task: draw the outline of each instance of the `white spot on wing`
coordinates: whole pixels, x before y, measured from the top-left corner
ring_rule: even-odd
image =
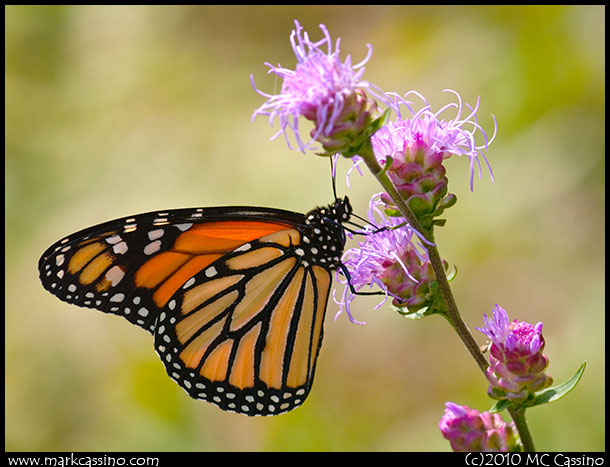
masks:
[[[191,223],[184,223],[180,224],[175,224],[174,226],[179,229],[179,230],[184,232],[185,231],[192,227],[193,224]]]
[[[113,250],[116,254],[124,254],[128,249],[126,242],[122,241],[121,242],[114,245]]]
[[[105,277],[108,281],[110,281],[112,286],[116,286],[122,279],[125,275],[125,273],[121,268],[120,266],[116,265],[110,269],[106,272]]]
[[[161,242],[160,240],[156,240],[152,242],[145,246],[144,251],[145,255],[150,255],[159,251],[161,247]]]
[[[212,277],[216,275],[217,273],[217,271],[215,267],[213,265],[205,270],[205,273],[206,277]]]
[[[121,241],[122,240],[120,236],[118,235],[114,235],[107,238],[106,237],[106,242],[110,244],[115,244]]]
[[[162,237],[164,233],[164,230],[162,229],[157,229],[148,232],[148,236],[151,241],[154,240],[156,240]]]
[[[120,302],[124,300],[125,298],[125,294],[121,293],[117,293],[110,298],[110,302]]]

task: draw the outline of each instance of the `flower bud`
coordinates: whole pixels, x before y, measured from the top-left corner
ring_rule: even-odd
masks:
[[[461,406],[451,402],[447,402],[445,412],[439,423],[439,427],[444,437],[449,440],[453,451],[460,452],[476,451],[489,452],[499,452],[518,451],[517,432],[514,423],[505,423],[499,415],[488,412],[479,413],[479,412],[466,406]]]
[[[315,125],[310,134],[313,140],[320,142],[325,151],[324,155],[331,156],[338,153],[349,158],[359,153],[362,147],[369,139],[376,128],[373,116],[377,108],[376,101],[367,99],[366,93],[360,89],[356,89],[352,95],[346,97],[342,110],[334,119],[332,125],[326,130],[320,127],[319,118],[311,119]],[[333,114],[333,109],[329,109],[329,113]],[[323,121],[328,119],[320,119]]]
[[[542,325],[541,321],[535,325],[516,320],[509,322],[508,316],[505,310],[495,304],[492,318],[484,317],[484,328],[476,328],[493,341],[490,350],[490,366],[487,370],[487,377],[490,382],[488,393],[494,399],[508,399],[522,404],[533,397],[534,393],[552,385],[553,379],[544,372],[548,365],[548,358],[542,354],[545,343],[541,333]]]

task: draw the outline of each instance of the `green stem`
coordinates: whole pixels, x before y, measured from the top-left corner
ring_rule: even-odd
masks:
[[[512,418],[519,433],[520,440],[523,446],[525,452],[535,452],[535,448],[531,434],[529,430],[525,416],[525,409],[517,409],[513,407],[509,407],[508,410]]]
[[[374,155],[371,147],[369,151],[361,151],[360,155],[376,178],[391,197],[402,214],[412,227],[423,235],[430,244],[424,244],[428,251],[428,256],[438,282],[440,291],[447,306],[447,312],[446,317],[455,330],[462,341],[481,369],[485,373],[488,363],[480,350],[478,345],[461,317],[447,280],[442,261],[434,242],[432,231],[426,231],[404,201],[387,175],[382,169]]]
[[[413,228],[423,235],[430,244],[425,244],[430,262],[434,271],[439,287],[447,309],[445,316],[454,329],[481,370],[485,375],[489,364],[472,335],[461,316],[449,285],[439,252],[434,242],[433,232],[424,229],[416,217],[398,192],[396,188],[376,159],[370,142],[361,149],[360,155],[366,163],[368,168],[390,196],[404,217]],[[518,410],[512,407],[508,410],[515,424],[525,452],[534,452],[534,445],[525,417],[524,410]]]

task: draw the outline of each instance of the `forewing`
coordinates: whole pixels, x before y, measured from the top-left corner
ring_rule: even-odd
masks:
[[[52,245],[41,257],[39,263],[39,274],[44,287],[65,302],[122,316],[132,323],[152,332],[159,314],[171,296],[191,277],[217,260],[247,242],[291,226],[299,215],[279,210],[231,207],[187,209],[148,213],[107,222],[73,234]]]

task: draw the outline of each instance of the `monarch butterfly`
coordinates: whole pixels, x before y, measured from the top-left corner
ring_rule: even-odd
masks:
[[[346,239],[343,223],[348,222],[353,211],[346,196],[325,207],[317,207],[305,214],[269,208],[239,207],[219,207],[158,211],[117,219],[82,230],[59,241],[47,249],[39,261],[39,272],[43,287],[63,301],[117,315],[153,333],[155,349],[170,376],[193,398],[206,400],[225,410],[251,415],[274,415],[292,410],[302,404],[310,391],[323,335],[323,323],[332,279],[331,272],[339,267]]]

